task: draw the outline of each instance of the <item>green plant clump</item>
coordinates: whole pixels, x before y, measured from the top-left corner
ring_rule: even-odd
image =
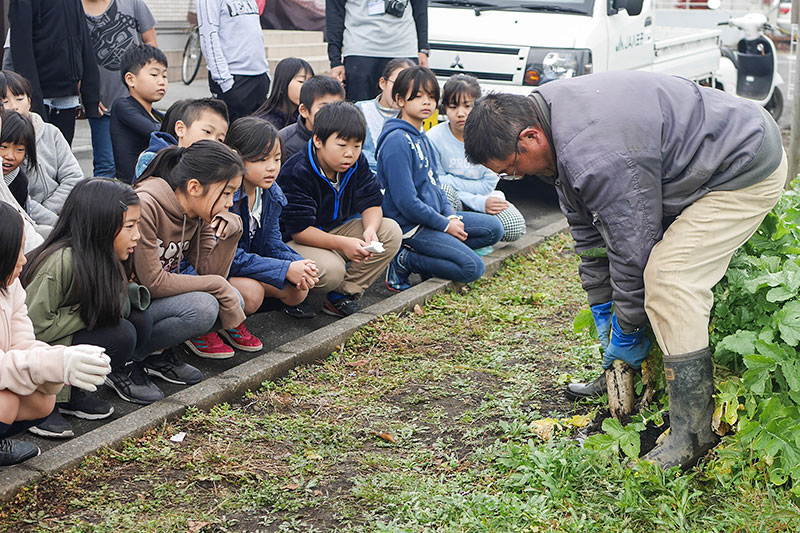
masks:
[[[712,311],[710,331],[716,366],[717,384],[715,424],[721,432],[733,427],[735,433],[727,438],[710,464],[710,472],[725,483],[740,475],[765,475],[774,485],[786,485],[796,496],[800,496],[800,358],[796,349],[800,343],[800,193],[797,188],[784,193],[775,208],[766,218],[755,235],[734,256],[725,277],[714,289],[715,305]],[[743,469],[745,465],[756,469]]]

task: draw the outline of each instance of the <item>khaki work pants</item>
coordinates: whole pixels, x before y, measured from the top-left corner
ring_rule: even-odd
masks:
[[[689,353],[709,347],[708,328],[713,298],[712,289],[723,277],[733,255],[756,231],[767,214],[775,205],[784,189],[788,166],[785,152],[779,167],[763,181],[739,190],[710,192],[686,208],[653,248],[644,272],[645,298],[645,309],[658,343],[665,355],[677,355]]]
[[[313,290],[327,293],[333,291],[358,297],[378,278],[398,251],[402,240],[400,227],[393,219],[384,218],[377,232],[378,238],[385,248],[383,254],[374,254],[370,259],[360,262],[349,261],[343,252],[298,244],[292,240],[287,244],[304,258],[316,261],[320,274],[319,281]],[[354,219],[329,231],[330,234],[363,239],[364,228],[361,219]]]

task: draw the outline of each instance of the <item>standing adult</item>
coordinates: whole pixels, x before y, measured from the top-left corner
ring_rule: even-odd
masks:
[[[111,115],[110,110],[115,100],[129,95],[127,88],[121,81],[120,71],[120,57],[130,48],[144,43],[157,47],[155,28],[155,19],[143,0],[82,0],[91,41],[99,68],[100,82],[100,116],[96,118],[89,118],[93,151],[93,169],[95,177],[115,177],[115,169],[110,132]]]
[[[328,42],[328,53],[331,69],[331,76],[346,84],[346,98],[351,101],[361,101],[373,98],[379,93],[378,82],[388,62],[394,58],[408,57],[424,66],[428,66],[429,47],[428,42],[428,0],[395,0],[388,2],[381,0],[326,0],[326,31]]]
[[[10,42],[13,70],[25,77],[31,84],[33,90],[32,109],[48,121],[58,127],[69,144],[73,141],[76,115],[82,104],[86,117],[95,118],[100,116],[99,72],[80,0],[11,0],[9,6]]]
[[[648,322],[662,351],[670,405],[670,430],[667,438],[644,457],[665,467],[691,465],[718,441],[710,426],[714,407],[713,368],[708,335],[713,286],[723,277],[733,253],[750,238],[781,195],[788,171],[779,128],[764,108],[714,89],[701,87],[686,79],[644,72],[612,72],[547,83],[527,97],[502,94],[490,94],[478,102],[465,123],[465,150],[470,162],[484,164],[499,174],[539,176],[554,185],[581,259],[579,271],[605,352],[602,368],[608,368],[617,358],[638,369],[652,347],[645,328]],[[570,386],[572,396],[599,395],[604,390],[603,379],[590,384]]]
[[[266,56],[260,21],[260,11],[256,0],[196,0],[197,13],[202,50],[209,72],[209,88],[214,97],[224,100],[227,104],[231,123],[240,117],[252,114],[266,100],[270,86],[269,67]]]

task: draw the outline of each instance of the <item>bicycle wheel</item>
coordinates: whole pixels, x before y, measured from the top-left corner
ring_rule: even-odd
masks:
[[[191,84],[194,80],[199,70],[202,59],[202,53],[200,43],[199,28],[195,27],[188,37],[184,50],[182,65],[182,80],[187,85]]]

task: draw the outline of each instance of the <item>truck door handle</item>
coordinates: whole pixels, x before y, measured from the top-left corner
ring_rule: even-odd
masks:
[[[652,25],[652,18],[651,16],[647,16],[644,22],[644,27],[646,27]]]

